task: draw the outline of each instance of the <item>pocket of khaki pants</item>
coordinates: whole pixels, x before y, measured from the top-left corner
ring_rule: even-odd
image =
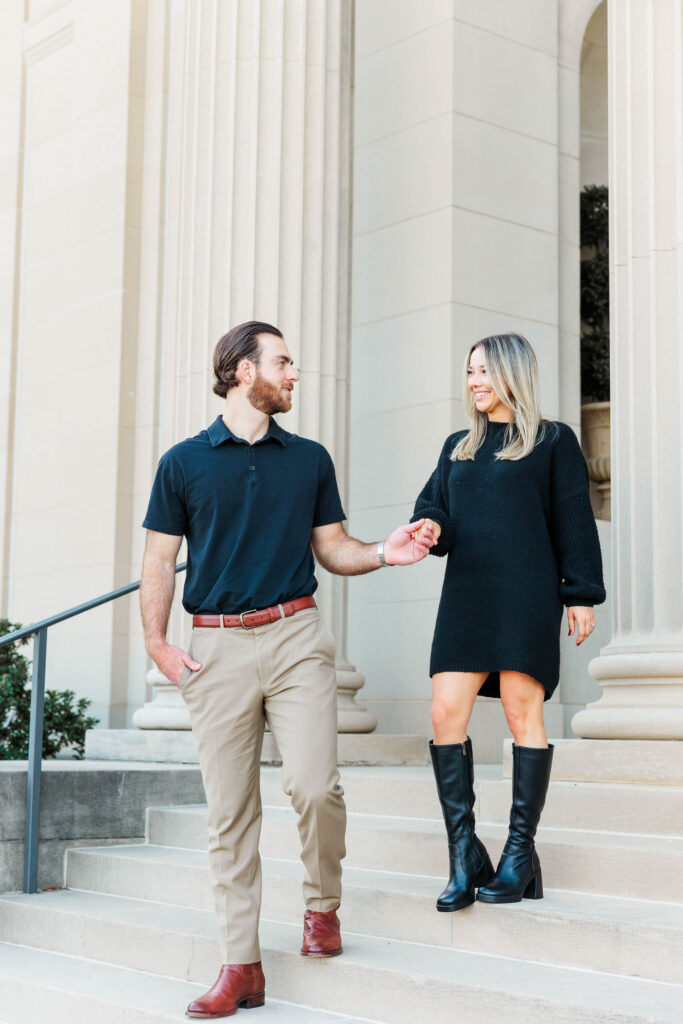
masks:
[[[182,689],[204,670],[212,657],[212,643],[216,638],[215,634],[220,631],[208,628],[195,628],[187,651],[191,659],[199,661],[201,665],[200,669],[194,670],[184,665],[177,684],[178,688]]]
[[[177,685],[180,688],[186,684],[196,673],[186,665],[184,665],[181,672]],[[195,643],[191,642],[187,652],[190,657],[194,658],[193,648]]]
[[[192,670],[186,665],[184,665],[181,671],[180,676],[176,685],[180,688],[186,683],[193,674]]]
[[[320,632],[318,642],[320,648],[329,658],[334,666],[336,659],[336,643],[334,635],[332,631],[322,619],[320,619]]]

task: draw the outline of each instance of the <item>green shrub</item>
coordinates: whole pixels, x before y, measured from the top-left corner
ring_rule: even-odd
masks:
[[[580,210],[582,258],[581,263],[581,318],[582,326],[581,349],[581,392],[583,402],[609,401],[610,395],[610,337],[609,314],[609,255],[608,190],[606,186],[588,186],[582,190]]]
[[[24,760],[28,758],[31,690],[30,683],[30,660],[18,650],[28,643],[28,637],[0,648],[0,760]],[[47,690],[45,696],[42,758],[53,758],[63,747],[73,746],[76,759],[83,759],[84,755],[86,730],[94,727],[100,720],[84,715],[91,702],[84,698],[77,699],[72,690]],[[0,617],[0,637],[23,627]]]

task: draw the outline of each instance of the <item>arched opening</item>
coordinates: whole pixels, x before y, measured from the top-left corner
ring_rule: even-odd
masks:
[[[607,1],[603,0],[595,11],[587,26],[582,45],[580,83],[580,182],[582,188],[589,185],[608,185],[608,109],[607,86]]]

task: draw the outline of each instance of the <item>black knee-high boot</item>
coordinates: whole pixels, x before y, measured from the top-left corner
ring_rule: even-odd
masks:
[[[472,746],[469,736],[464,744],[437,745],[430,741],[430,751],[437,788],[447,830],[450,865],[450,877],[446,887],[437,900],[437,910],[444,912],[455,911],[474,903],[475,887],[483,884],[493,876],[493,866],[484,846],[475,834],[475,820],[473,811],[475,800]]]
[[[548,788],[554,748],[551,744],[548,748],[517,747],[513,743],[513,794],[508,837],[492,882],[478,889],[477,900],[489,903],[509,903],[520,902],[522,898],[539,899],[543,898],[543,888],[540,862],[534,843],[534,839],[544,805]]]

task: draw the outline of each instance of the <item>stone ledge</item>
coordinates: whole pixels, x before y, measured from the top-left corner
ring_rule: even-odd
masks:
[[[204,802],[205,795],[198,767],[193,765],[166,765],[90,762],[44,761],[41,782],[38,882],[41,888],[63,885],[64,851],[74,846],[143,841],[146,810],[149,805],[172,805]],[[27,780],[27,762],[0,761],[0,891],[14,891],[22,888]]]
[[[179,764],[196,764],[198,759],[195,739],[191,732],[166,730],[117,730],[95,729],[86,734],[86,755],[90,760],[109,761],[165,762]],[[424,735],[356,734],[338,734],[339,765],[427,765],[429,760],[428,741]],[[280,764],[280,757],[273,735],[266,732],[261,759],[263,764]]]
[[[555,747],[552,770],[552,780],[559,781],[603,782],[683,786],[683,741],[661,740],[550,739]],[[512,777],[512,740],[506,740],[504,744],[503,774],[507,779]]]
[[[58,839],[40,840],[38,863],[38,889],[43,890],[65,887],[65,855],[67,850],[80,847],[90,848],[127,845],[144,843],[144,835],[135,837],[113,837],[109,839],[95,838],[84,836],[77,839],[60,840]],[[24,854],[24,841],[0,841],[0,893],[23,891]]]

